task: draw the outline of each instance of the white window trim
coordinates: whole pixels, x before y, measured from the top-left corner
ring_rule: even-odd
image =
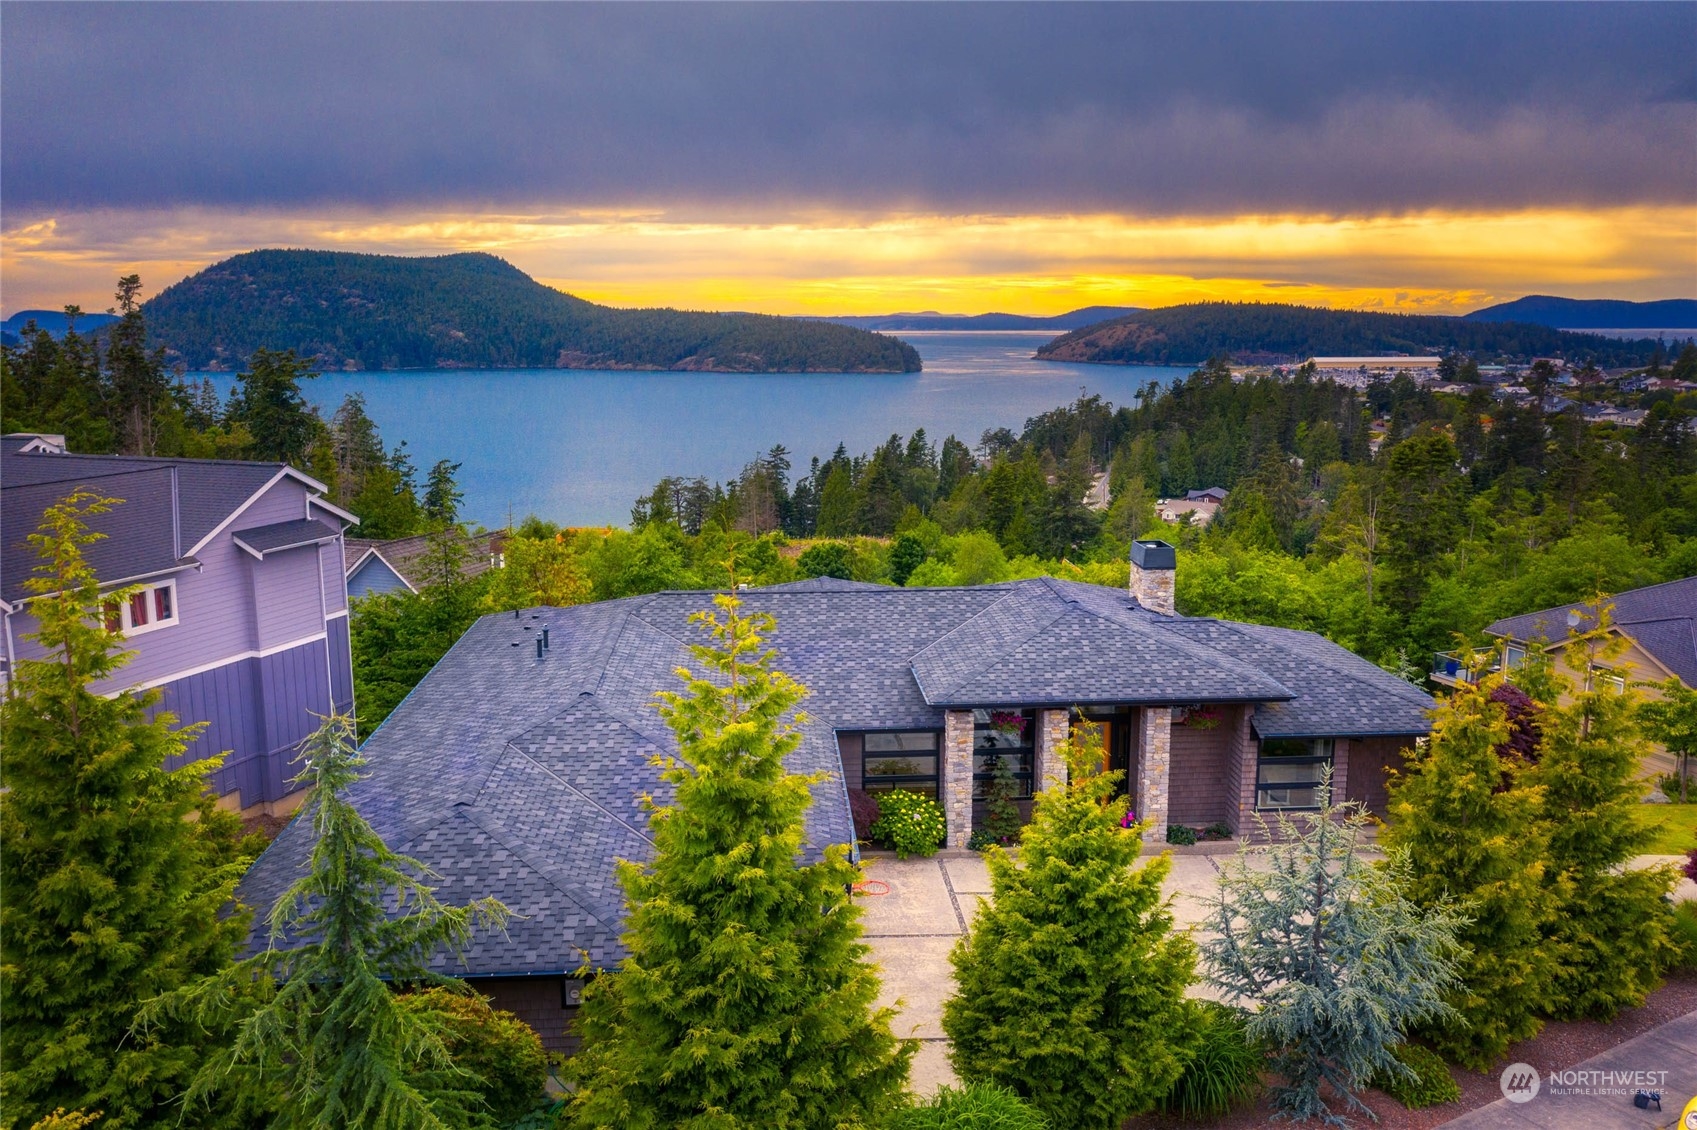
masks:
[[[133,587],[132,596],[137,592],[148,594],[151,603],[152,592],[161,589],[169,589],[172,613],[170,617],[138,626],[131,623],[130,602],[128,598],[118,600],[121,622],[120,632],[127,638],[178,625],[181,611],[176,581],[172,579]],[[107,599],[117,599],[115,595]]]

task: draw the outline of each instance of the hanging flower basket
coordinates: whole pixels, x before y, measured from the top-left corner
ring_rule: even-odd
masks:
[[[1219,708],[1211,705],[1197,705],[1185,709],[1179,723],[1188,728],[1203,730],[1210,730],[1218,728],[1222,720]]]
[[[1008,711],[993,711],[990,715],[991,728],[997,732],[1017,738],[1022,735],[1027,724],[1028,720],[1023,713]]]

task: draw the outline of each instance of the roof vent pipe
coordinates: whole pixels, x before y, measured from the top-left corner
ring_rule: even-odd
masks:
[[[544,645],[543,641],[540,637],[536,639],[536,656],[539,660],[543,657]]]
[[[515,619],[519,619],[521,615],[520,611],[516,608],[513,612],[513,616]]]
[[[551,647],[550,638],[550,629],[545,626],[542,631],[541,641],[544,648],[546,649]]]
[[[1176,551],[1172,545],[1161,540],[1133,540],[1130,552],[1130,593],[1144,609],[1168,616],[1175,614],[1174,595],[1174,582],[1176,567]]]

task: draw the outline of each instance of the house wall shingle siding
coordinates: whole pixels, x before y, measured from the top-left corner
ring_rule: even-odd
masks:
[[[538,1033],[546,1051],[574,1055],[581,1042],[576,1036],[568,1033],[568,1023],[578,1010],[563,1007],[563,979],[558,977],[535,976],[508,978],[479,978],[468,981],[471,987],[489,998],[494,1008],[512,1013]]]
[[[338,712],[351,713],[354,707],[349,616],[343,615],[330,618],[326,624],[332,693]]]
[[[864,739],[863,734],[844,732],[837,735],[839,754],[843,768],[845,786],[850,789],[860,789],[863,785],[863,771]]]
[[[1168,818],[1171,823],[1202,825],[1229,820],[1233,807],[1231,794],[1221,783],[1227,781],[1234,744],[1233,723],[1238,710],[1223,711],[1220,725],[1210,731],[1182,725],[1172,727]]]
[[[350,600],[370,595],[407,590],[407,586],[403,579],[380,559],[374,556],[367,558],[347,580]]]
[[[1407,737],[1381,737],[1339,741],[1339,747],[1347,747],[1348,771],[1346,785],[1340,792],[1344,798],[1366,804],[1370,811],[1383,814],[1388,806],[1387,774],[1390,769],[1400,769],[1404,761],[1404,752],[1413,747],[1414,739]]]
[[[973,712],[952,710],[945,713],[941,788],[947,827],[947,847],[964,850],[972,833],[973,815],[972,785],[974,728]]]

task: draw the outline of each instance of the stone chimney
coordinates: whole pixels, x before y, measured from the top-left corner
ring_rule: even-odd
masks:
[[[1176,552],[1173,546],[1162,540],[1133,540],[1130,553],[1130,593],[1144,609],[1166,615],[1174,615],[1174,583],[1176,564]]]

